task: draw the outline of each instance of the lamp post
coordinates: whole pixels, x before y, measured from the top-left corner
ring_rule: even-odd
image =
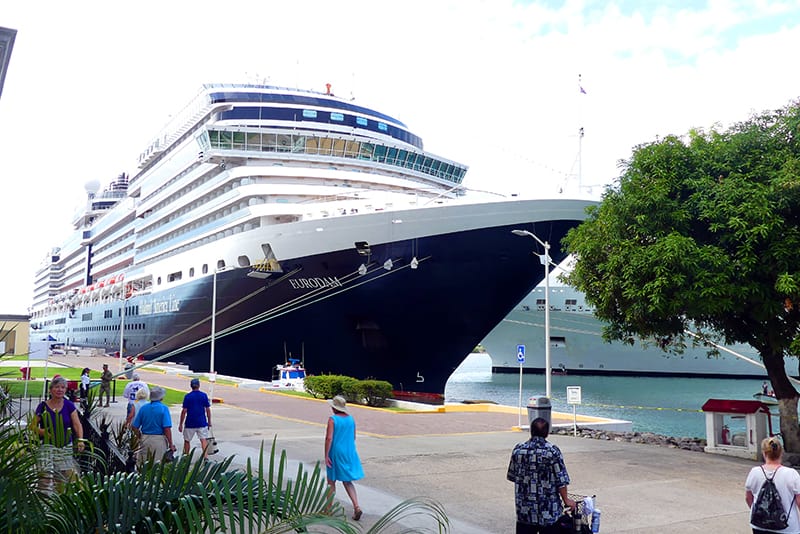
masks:
[[[120,316],[120,337],[119,362],[119,367],[118,372],[121,373],[123,372],[123,364],[124,340],[125,318],[125,311],[127,300],[127,298],[124,293],[124,286],[123,289],[123,297]]]
[[[215,369],[215,344],[216,324],[217,304],[216,306],[217,290],[217,275],[220,269],[216,268],[213,273],[212,284],[212,302],[211,325],[210,348],[210,367],[209,371],[210,393],[210,402],[213,402],[213,388],[216,380]]]
[[[549,278],[549,269],[550,259],[549,254],[550,246],[549,242],[542,240],[530,231],[516,229],[511,232],[518,236],[527,236],[532,238],[544,247],[544,254],[539,256],[545,268],[544,276],[545,282],[545,326],[544,330],[545,344],[545,373],[546,397],[551,399],[551,389],[552,385],[550,328],[550,306],[549,301],[550,297]]]

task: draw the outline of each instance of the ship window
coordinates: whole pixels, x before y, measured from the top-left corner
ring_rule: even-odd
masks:
[[[247,148],[249,150],[261,150],[261,141],[259,133],[248,133],[246,138]]]
[[[354,158],[358,156],[359,147],[359,143],[355,141],[347,141],[345,152],[345,157]]]
[[[544,306],[545,304],[545,299],[536,299],[536,302],[537,306]]]
[[[232,133],[224,131],[219,131],[219,148],[224,149],[230,149],[232,145]]]
[[[233,149],[245,150],[245,134],[242,132],[233,132]]]
[[[202,267],[202,274],[207,274],[208,272],[208,265],[206,264],[205,263]]]
[[[306,118],[316,118],[317,116],[317,112],[316,110],[312,110],[304,109],[302,112],[303,117]]]
[[[385,123],[379,122],[378,125],[378,129],[385,132],[388,131],[388,127]]]
[[[366,143],[362,142],[361,144],[359,158],[368,160],[372,158],[372,153],[375,147],[372,143]]]
[[[190,277],[194,277],[195,270],[194,267],[191,267],[189,270],[189,275]]]
[[[218,270],[226,268],[225,267],[225,261],[221,259],[217,261],[217,268]]]
[[[178,281],[182,279],[182,271],[179,271],[174,273],[170,273],[168,276],[168,282],[173,282]]]
[[[336,121],[340,122],[344,120],[344,116],[342,113],[332,112],[331,111],[330,117],[332,121]]]
[[[367,126],[368,124],[368,119],[367,119],[363,117],[357,117],[356,119],[356,123],[361,126]]]
[[[251,263],[249,259],[248,256],[244,255],[240,255],[237,260],[238,262],[239,267],[248,267],[252,264]]]
[[[305,152],[308,154],[318,154],[319,150],[318,144],[319,140],[318,138],[310,136],[306,137],[306,143]]]
[[[157,285],[161,285],[162,281],[160,275],[157,279]]]
[[[565,305],[577,305],[577,299],[566,299],[565,301]]]
[[[345,149],[345,141],[342,139],[335,139],[333,142],[333,155],[339,157],[343,157]]]

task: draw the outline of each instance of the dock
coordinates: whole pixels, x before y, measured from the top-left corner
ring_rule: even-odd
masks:
[[[451,532],[461,534],[513,533],[515,520],[513,484],[505,480],[510,453],[514,445],[529,438],[527,430],[518,426],[518,408],[479,406],[475,409],[445,406],[410,412],[401,412],[351,405],[358,430],[357,445],[366,476],[355,484],[364,514],[360,522],[366,527],[403,499],[419,496],[432,497],[443,504],[452,523]],[[621,441],[588,439],[566,435],[553,435],[548,439],[562,449],[571,478],[570,493],[597,496],[597,505],[602,511],[601,533],[637,533],[708,532],[749,533],[748,510],[744,500],[744,481],[754,461]],[[243,464],[247,458],[255,458],[262,443],[269,447],[275,438],[279,449],[286,450],[292,472],[299,461],[310,467],[323,459],[325,425],[331,410],[325,401],[296,397],[255,387],[215,384],[213,396],[219,400],[212,409],[213,429],[222,456],[236,455],[234,464]],[[138,371],[147,383],[189,391],[188,377],[146,366]],[[114,370],[116,361],[106,357],[57,356],[50,361],[99,370],[105,362]],[[572,414],[553,413],[553,424],[572,425]],[[123,417],[126,403],[118,402],[106,409],[111,415]],[[172,406],[175,434],[181,406]],[[349,510],[349,502],[340,487],[337,496]],[[204,382],[200,388],[207,392],[209,384]]]

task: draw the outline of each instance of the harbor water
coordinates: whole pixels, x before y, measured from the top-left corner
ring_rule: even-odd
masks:
[[[705,414],[699,409],[709,398],[753,400],[753,394],[761,390],[761,380],[662,377],[573,376],[567,375],[552,375],[552,406],[554,411],[572,413],[573,409],[566,401],[566,386],[581,386],[582,403],[576,407],[579,414],[590,415],[632,421],[633,431],[654,433],[677,437],[705,437]],[[519,406],[519,373],[491,373],[491,357],[487,354],[472,354],[466,358],[449,379],[445,391],[445,402],[462,402],[466,400],[486,400],[509,406]],[[524,374],[522,380],[522,403],[523,415],[529,397],[545,395],[545,376],[540,374]],[[773,414],[772,421],[777,428],[778,420]],[[734,433],[744,429],[730,428]]]

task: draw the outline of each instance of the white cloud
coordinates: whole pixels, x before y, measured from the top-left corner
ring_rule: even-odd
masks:
[[[753,111],[780,107],[797,96],[800,72],[787,66],[786,58],[800,40],[800,9],[792,2],[716,0],[693,10],[662,6],[631,11],[627,3],[568,0],[556,9],[544,3],[462,1],[434,2],[305,1],[280,3],[244,0],[228,5],[206,0],[117,4],[103,2],[65,3],[52,0],[5,5],[0,24],[19,30],[0,106],[0,178],[4,183],[2,226],[25,230],[5,244],[13,260],[4,262],[2,313],[23,313],[30,301],[32,272],[51,246],[60,242],[86,180],[108,181],[122,171],[133,172],[132,162],[157,130],[195,94],[202,82],[267,79],[274,84],[321,88],[329,81],[338,95],[350,95],[407,123],[435,153],[471,165],[466,183],[474,188],[552,194],[560,187],[576,185],[579,127],[586,128],[582,146],[582,185],[593,184],[595,195],[617,175],[616,160],[630,156],[632,146],[668,134],[746,118]],[[769,22],[777,13],[783,23],[769,30]],[[578,93],[578,73],[588,94]]]

